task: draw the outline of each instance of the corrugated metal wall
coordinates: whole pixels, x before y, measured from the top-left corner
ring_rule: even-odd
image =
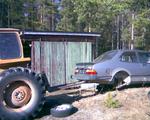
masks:
[[[92,43],[88,42],[45,42],[35,41],[31,44],[33,45],[32,50],[32,65],[33,69],[37,72],[41,72],[43,71],[45,72],[49,82],[50,86],[55,86],[73,82],[76,82],[69,77],[74,73],[75,64],[79,62],[90,62],[92,59]]]

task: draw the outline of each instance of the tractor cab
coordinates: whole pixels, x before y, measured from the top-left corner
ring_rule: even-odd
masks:
[[[11,67],[18,66],[22,66],[24,67],[28,63],[30,62],[30,58],[24,58],[23,51],[22,43],[20,38],[19,31],[18,29],[4,28],[0,28],[0,71],[2,71],[2,69],[7,69]]]

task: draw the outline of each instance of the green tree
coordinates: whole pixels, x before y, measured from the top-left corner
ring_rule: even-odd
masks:
[[[60,10],[60,14],[61,18],[57,25],[56,30],[61,31],[73,31],[71,32],[75,31],[78,31],[77,24],[77,13],[73,10],[75,10],[75,0],[62,0],[61,4],[59,8]]]
[[[0,10],[1,11],[0,14],[1,17],[0,24],[1,22],[0,26],[3,27],[14,27],[14,26],[18,28],[22,28],[23,11],[23,0],[17,1],[17,2],[14,0],[1,0],[0,3],[0,7],[1,5]]]
[[[48,30],[52,31],[56,30],[60,31],[81,32],[97,32],[101,33],[101,36],[99,44],[99,49],[100,53],[111,49],[124,48],[130,48],[133,38],[135,48],[146,49],[150,48],[149,42],[150,26],[150,4],[149,0],[61,0],[61,4],[57,4],[54,0],[25,0],[27,1],[19,0],[20,1],[14,0],[0,0],[0,27],[12,27],[24,29],[39,30]]]
[[[55,24],[55,14],[57,11],[57,6],[54,2],[53,0],[25,0],[27,1],[22,0],[16,1],[18,0],[1,0],[0,3],[0,18],[1,16],[0,22],[0,26],[3,27],[11,27],[23,29],[38,30],[54,30]]]
[[[146,43],[147,41],[149,28],[147,27],[150,23],[149,19],[149,15],[150,11],[149,10],[149,6],[150,4],[148,0],[62,0],[62,6],[60,10],[60,15],[61,13],[62,18],[57,26],[58,30],[70,31],[99,32],[101,33],[100,47],[100,51],[105,51],[110,49],[123,48],[130,48],[132,41],[132,37],[131,39],[132,34],[131,30],[133,29],[134,33],[134,42],[135,48],[140,48],[148,46]],[[133,19],[132,17],[134,13],[135,18]],[[134,25],[134,30],[133,28]]]

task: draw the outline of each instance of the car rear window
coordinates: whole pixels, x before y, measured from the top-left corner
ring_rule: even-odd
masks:
[[[94,60],[95,63],[97,63],[108,60],[112,59],[117,53],[117,51],[111,51],[107,52],[103,54]]]
[[[10,59],[19,58],[21,55],[21,53],[20,50],[21,52],[17,38],[17,34],[15,33],[0,33],[0,59]]]
[[[139,52],[138,55],[139,55],[139,59],[141,63],[150,63],[150,53],[148,52]]]

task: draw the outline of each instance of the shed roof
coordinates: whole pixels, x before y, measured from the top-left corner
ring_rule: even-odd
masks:
[[[96,38],[101,36],[100,33],[94,33],[80,32],[82,33],[78,32],[32,32],[24,31],[22,34],[22,38],[24,38],[30,40],[35,41],[39,39],[41,39],[41,41],[53,41],[51,42],[60,41],[72,41],[77,42],[81,41],[82,42],[86,41],[93,42],[97,39]]]
[[[19,29],[11,28],[0,28],[0,32],[19,32]]]

